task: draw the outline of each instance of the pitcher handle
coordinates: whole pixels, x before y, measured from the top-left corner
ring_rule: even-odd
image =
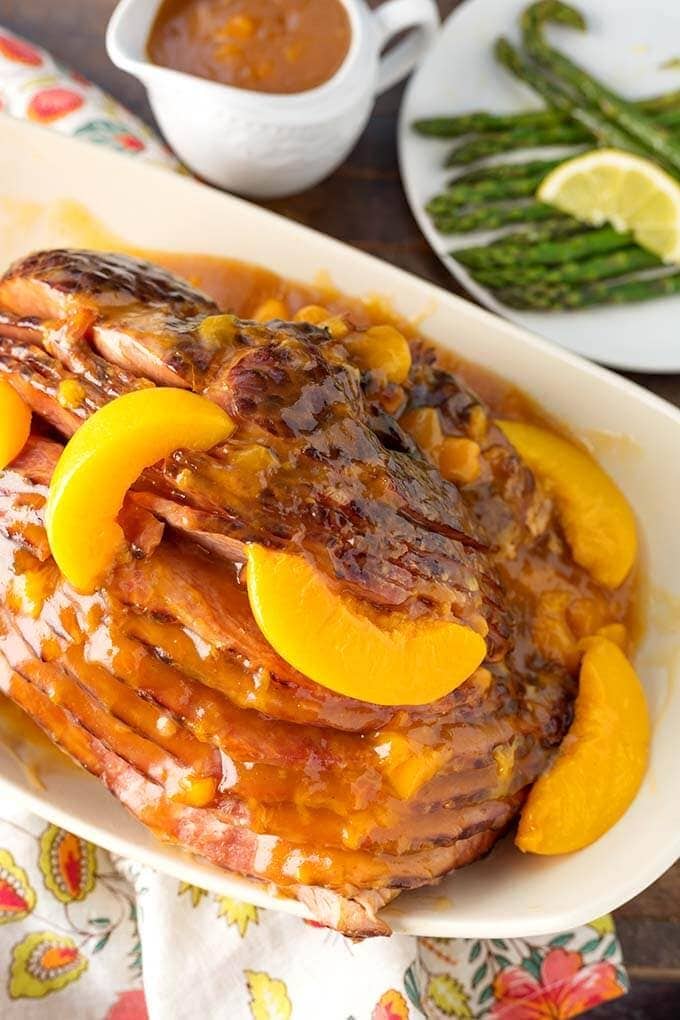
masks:
[[[382,50],[392,37],[405,30],[412,29],[409,35],[380,59],[377,87],[377,94],[384,92],[408,75],[420,59],[433,40],[440,23],[438,10],[434,0],[388,0],[372,12],[378,27],[379,39],[379,48]]]

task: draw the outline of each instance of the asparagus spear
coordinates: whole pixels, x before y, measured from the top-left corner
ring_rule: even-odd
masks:
[[[631,233],[620,233],[609,225],[596,229],[584,230],[571,236],[548,238],[529,246],[504,238],[490,245],[464,248],[452,252],[453,257],[465,265],[474,268],[487,268],[493,266],[522,266],[542,264],[549,265],[562,263],[622,249],[634,242]]]
[[[485,251],[489,248],[495,249],[504,245],[520,245],[524,247],[535,244],[568,236],[590,230],[579,221],[569,216],[558,214],[554,218],[527,224],[518,230],[506,233],[496,240],[479,249]],[[472,250],[467,247],[466,251]]]
[[[444,165],[450,167],[469,164],[488,157],[514,150],[556,145],[575,145],[590,140],[590,136],[585,133],[579,125],[567,122],[552,127],[538,129],[524,128],[478,136],[453,148],[445,158]]]
[[[453,138],[467,135],[530,128],[536,130],[564,125],[569,122],[569,116],[564,112],[554,109],[525,110],[517,113],[498,114],[482,111],[452,116],[441,116],[421,119],[414,122],[412,126],[417,133],[428,137]],[[680,97],[677,91],[663,96],[637,101],[633,105],[642,112],[647,113],[660,123],[678,123]]]
[[[564,125],[566,118],[561,114],[552,110],[532,110],[508,114],[495,114],[483,111],[449,117],[445,116],[428,118],[415,121],[412,126],[417,133],[431,137],[452,138],[470,134],[474,134],[531,128],[532,129],[547,128]]]
[[[680,293],[680,270],[662,276],[631,279],[623,282],[617,279],[579,285],[563,285],[535,284],[524,287],[501,289],[495,292],[497,298],[508,306],[520,309],[550,311],[582,308],[603,304],[622,304],[641,301]]]
[[[474,205],[486,201],[501,201],[514,198],[532,197],[546,174],[542,173],[533,176],[494,180],[490,180],[459,184],[455,179],[448,184],[445,191],[433,198],[426,206],[429,212],[442,211],[463,205]]]
[[[643,111],[647,113],[654,113],[676,107],[680,99],[680,90],[675,90],[642,100],[638,104]]]
[[[570,145],[592,143],[594,139],[594,133],[565,117],[551,126],[536,126],[518,127],[511,130],[481,134],[453,148],[446,157],[445,165],[452,166],[463,164],[503,152],[515,150],[519,148],[536,148],[554,145]],[[680,125],[680,110],[670,109],[656,115],[655,123],[677,129]],[[612,139],[608,144],[613,144],[613,135],[609,134]]]
[[[597,139],[599,143],[645,155],[645,151],[633,137],[596,111],[579,107],[572,99],[553,84],[502,36],[496,41],[495,54],[500,63],[537,92],[551,105],[567,113]],[[552,3],[559,0],[545,0]]]
[[[479,182],[508,180],[541,174],[545,174],[560,164],[564,160],[558,159],[552,160],[533,160],[521,163],[501,163],[467,171],[459,174],[450,180],[450,184],[471,184]]]
[[[472,269],[472,275],[477,281],[492,289],[521,287],[525,285],[537,283],[558,284],[580,283],[597,281],[663,265],[657,257],[636,245],[632,245],[613,252],[588,258],[563,262],[557,265],[537,265]]]
[[[631,103],[625,100],[560,52],[549,46],[543,37],[542,26],[545,21],[553,21],[583,30],[586,25],[580,12],[559,0],[539,0],[523,12],[521,21],[525,45],[530,54],[543,66],[548,69],[561,87],[571,88],[578,96],[578,101],[590,104],[612,125],[624,131],[676,173],[680,173],[680,142],[672,138],[667,131],[657,126],[649,116],[641,112]],[[607,142],[618,147],[627,147],[615,142]]]
[[[680,109],[671,109],[662,110],[657,113],[652,113],[651,116],[656,125],[671,129],[677,129],[680,125]]]
[[[467,208],[461,211],[454,209],[431,213],[434,224],[440,232],[445,234],[462,233],[478,230],[490,230],[514,223],[532,222],[555,217],[555,209],[551,206],[536,202],[527,202],[523,203],[496,203]]]

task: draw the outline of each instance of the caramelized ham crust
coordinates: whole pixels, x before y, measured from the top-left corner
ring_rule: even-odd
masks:
[[[422,345],[414,345],[411,376],[398,392],[355,367],[344,344],[314,326],[276,321],[265,325],[220,314],[212,300],[157,267],[133,258],[81,251],[41,252],[13,265],[0,283],[0,369],[36,412],[36,431],[20,457],[0,477],[0,686],[74,758],[99,777],[127,808],[157,833],[231,870],[274,884],[305,902],[319,920],[356,937],[389,932],[375,912],[401,890],[426,884],[486,853],[513,820],[530,784],[541,773],[569,724],[576,680],[561,660],[539,652],[532,639],[538,595],[523,578],[548,574],[561,563],[563,585],[591,595],[592,584],[569,559],[547,500],[494,425],[487,408]],[[472,678],[434,705],[383,708],[331,693],[296,671],[268,645],[252,618],[241,576],[247,541],[305,552],[340,590],[383,610],[456,619],[487,633],[488,660]],[[126,502],[120,519],[132,553],[93,597],[78,596],[61,577],[48,553],[43,516],[47,487],[62,444],[95,409],[132,388],[168,384],[193,389],[223,406],[238,424],[232,438],[206,455],[181,451],[143,473]],[[444,478],[398,421],[404,413],[436,407],[447,435],[468,435],[475,420],[482,456],[480,478],[460,489]]]

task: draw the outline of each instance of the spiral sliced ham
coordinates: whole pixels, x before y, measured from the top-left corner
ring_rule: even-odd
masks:
[[[267,882],[302,900],[318,920],[356,937],[390,932],[376,912],[401,890],[428,884],[487,853],[516,816],[530,785],[545,767],[569,724],[576,681],[563,666],[537,653],[530,640],[535,600],[513,581],[519,561],[545,565],[546,545],[559,541],[549,503],[493,424],[482,442],[483,470],[478,484],[460,489],[445,480],[387,409],[379,385],[359,372],[341,343],[316,326],[276,321],[265,325],[222,315],[210,299],[158,267],[126,256],[67,250],[37,253],[12,266],[0,283],[0,371],[35,411],[34,433],[21,455],[0,477],[0,687],[154,833],[237,873]],[[271,648],[255,624],[241,578],[248,541],[307,554],[337,587],[381,611],[436,614],[486,632],[489,659],[474,676],[437,703],[417,707],[373,705],[336,695],[296,671]],[[92,597],[75,594],[50,558],[43,518],[47,487],[62,445],[84,419],[117,395],[154,384],[187,387],[224,406],[238,426],[228,442],[204,455],[180,451],[144,472],[126,499],[120,519],[132,554]],[[436,406],[451,434],[464,434],[473,410],[484,406],[456,377],[438,367],[428,347],[416,347],[400,410]],[[80,382],[80,400],[63,401],[63,382]]]

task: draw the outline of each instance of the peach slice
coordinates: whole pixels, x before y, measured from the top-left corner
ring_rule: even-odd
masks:
[[[125,545],[123,532],[116,520],[127,491],[143,470],[180,448],[204,451],[225,440],[234,428],[233,422],[223,410],[205,398],[186,391],[172,388],[148,388],[125,394],[101,408],[78,429],[66,446],[58,462],[51,482],[46,512],[47,535],[53,556],[62,573],[79,592],[90,593],[95,590]]]
[[[623,582],[634,564],[637,553],[637,536],[635,520],[630,506],[616,485],[588,453],[554,433],[539,427],[514,421],[500,420],[497,423],[521,457],[544,484],[555,501],[564,533],[576,562],[588,570],[596,581],[610,588],[616,588]]]
[[[7,380],[0,380],[0,470],[2,470],[15,459],[21,451],[29,438],[31,422],[31,410]]]
[[[617,645],[603,637],[587,638],[587,648],[581,664],[579,693],[576,701],[574,721],[550,769],[536,781],[522,811],[516,842],[522,851],[545,855],[568,853],[593,843],[621,818],[636,796],[647,769],[650,738],[650,720],[644,690],[631,664]]]
[[[335,592],[320,572],[303,557],[251,544],[248,555],[247,586],[250,604],[258,626],[269,642],[286,661],[318,684],[346,696],[380,705],[425,704],[443,697],[471,676],[485,657],[486,645],[481,635],[469,627],[446,620],[411,620],[402,615],[392,616],[370,612],[355,599]]]

